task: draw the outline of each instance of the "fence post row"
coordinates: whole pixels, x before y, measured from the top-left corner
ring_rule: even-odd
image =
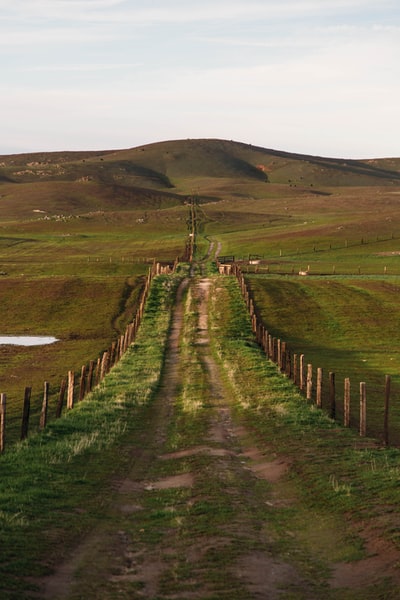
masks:
[[[0,452],[4,452],[5,446],[5,434],[6,412],[6,394],[2,393],[1,392],[0,399]]]
[[[45,381],[44,386],[44,392],[42,406],[39,427],[40,429],[44,429],[46,427],[48,414],[49,392],[49,383]]]
[[[360,436],[366,437],[366,382],[360,382],[360,423],[359,430]]]
[[[350,380],[349,378],[345,378],[344,383],[344,426],[349,428],[350,424],[350,390],[351,392]]]
[[[323,369],[318,367],[317,372],[317,383],[316,404],[319,409],[320,408],[322,407],[322,396],[323,376]]]
[[[244,300],[251,318],[252,330],[256,335],[256,339],[269,360],[276,363],[280,370],[293,380],[293,381],[306,396],[307,400],[312,400],[313,392],[313,365],[308,363],[305,377],[305,361],[304,354],[293,354],[292,359],[290,350],[285,342],[269,333],[259,317],[256,305],[248,289],[240,266],[234,261],[227,270],[225,265],[221,264],[217,258],[217,266],[221,274],[234,275],[237,280]],[[383,439],[385,445],[389,445],[389,412],[391,379],[387,374],[385,381],[385,393]],[[360,382],[360,405],[359,432],[361,436],[366,436],[367,432],[366,403],[366,382]],[[350,427],[350,379],[345,377],[344,382],[343,413],[343,426]],[[329,371],[329,414],[332,419],[336,419],[336,396],[335,373]],[[323,369],[318,367],[317,371],[316,394],[316,405],[322,409]]]
[[[384,443],[387,447],[389,444],[389,407],[390,399],[391,377],[388,375],[386,375],[385,382],[385,392],[384,415],[384,432],[383,437]]]
[[[30,406],[31,388],[26,386],[24,396],[23,412],[21,428],[21,434],[20,439],[23,440],[28,436],[29,417],[30,413]]]

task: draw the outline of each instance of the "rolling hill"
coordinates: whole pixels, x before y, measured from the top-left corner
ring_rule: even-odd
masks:
[[[400,183],[400,159],[345,160],[298,154],[263,148],[237,142],[213,139],[188,140],[155,143],[130,149],[109,151],[38,153],[0,156],[1,213],[4,218],[9,211],[17,213],[31,204],[34,211],[39,197],[42,211],[61,211],[68,207],[69,212],[80,213],[96,210],[123,210],[141,207],[159,208],[182,204],[188,195],[197,194],[199,201],[216,200],[226,197],[228,187],[231,193],[238,186],[257,186],[268,184],[295,188],[314,193],[320,188],[370,186],[389,186]]]

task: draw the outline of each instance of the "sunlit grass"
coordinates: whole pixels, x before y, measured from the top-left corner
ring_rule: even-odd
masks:
[[[124,453],[117,455],[127,436],[140,428],[157,389],[163,362],[176,280],[161,276],[154,280],[148,303],[148,310],[145,315],[136,341],[103,381],[100,386],[61,418],[50,423],[43,433],[31,436],[26,440],[8,448],[0,458],[0,502],[1,506],[0,523],[2,537],[0,569],[4,598],[25,597],[27,582],[21,575],[44,574],[46,568],[42,560],[48,555],[52,529],[62,527],[64,544],[71,544],[96,517],[96,493],[111,474],[121,469],[126,458]],[[90,507],[90,511],[77,521],[75,510],[81,506]],[[14,555],[14,548],[25,547],[18,560]],[[54,556],[60,554],[61,548],[53,551]],[[6,591],[16,589],[15,595]]]

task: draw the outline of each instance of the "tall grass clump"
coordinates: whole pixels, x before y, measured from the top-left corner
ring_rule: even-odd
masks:
[[[178,278],[167,276],[158,276],[153,281],[142,323],[135,342],[99,386],[72,410],[60,419],[51,423],[43,433],[35,435],[7,450],[0,458],[0,534],[2,541],[0,551],[0,596],[5,599],[28,598],[30,585],[27,578],[37,575],[44,575],[53,562],[60,559],[77,538],[94,523],[99,507],[109,501],[108,495],[97,496],[99,491],[112,474],[116,475],[122,470],[128,459],[122,445],[129,439],[131,444],[140,445],[140,435],[158,385],[164,359],[165,348]],[[52,540],[55,536],[63,539],[63,544],[53,548]]]

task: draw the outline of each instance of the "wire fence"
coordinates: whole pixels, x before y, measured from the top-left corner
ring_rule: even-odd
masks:
[[[379,380],[378,376],[368,379],[361,374],[363,380],[351,381],[343,371],[339,373],[308,362],[302,352],[294,352],[288,343],[270,333],[261,318],[247,285],[240,265],[236,262],[222,263],[218,258],[217,263],[220,274],[236,276],[251,319],[253,332],[259,345],[263,350],[267,358],[276,364],[281,372],[291,379],[308,401],[313,403],[319,408],[326,410],[330,417],[345,426],[357,429],[361,437],[372,436],[386,445],[400,445],[400,414],[397,400],[400,396],[400,385],[398,379],[386,375]]]
[[[0,393],[0,453],[4,452],[5,447],[10,441],[23,440],[27,438],[30,431],[40,431],[44,429],[50,419],[60,418],[64,409],[70,410],[97,386],[101,383],[112,367],[119,362],[135,339],[143,317],[145,305],[153,278],[157,275],[174,273],[178,264],[177,258],[173,265],[164,265],[154,262],[148,271],[141,294],[134,319],[127,326],[124,332],[95,360],[91,360],[82,367],[79,373],[69,370],[66,377],[62,379],[59,389],[55,393],[56,397],[54,414],[50,416],[50,385],[48,381],[44,381],[42,400],[39,407],[37,403],[32,404],[32,387],[25,386],[21,415],[17,418],[14,414],[8,418],[7,409],[7,393]]]

